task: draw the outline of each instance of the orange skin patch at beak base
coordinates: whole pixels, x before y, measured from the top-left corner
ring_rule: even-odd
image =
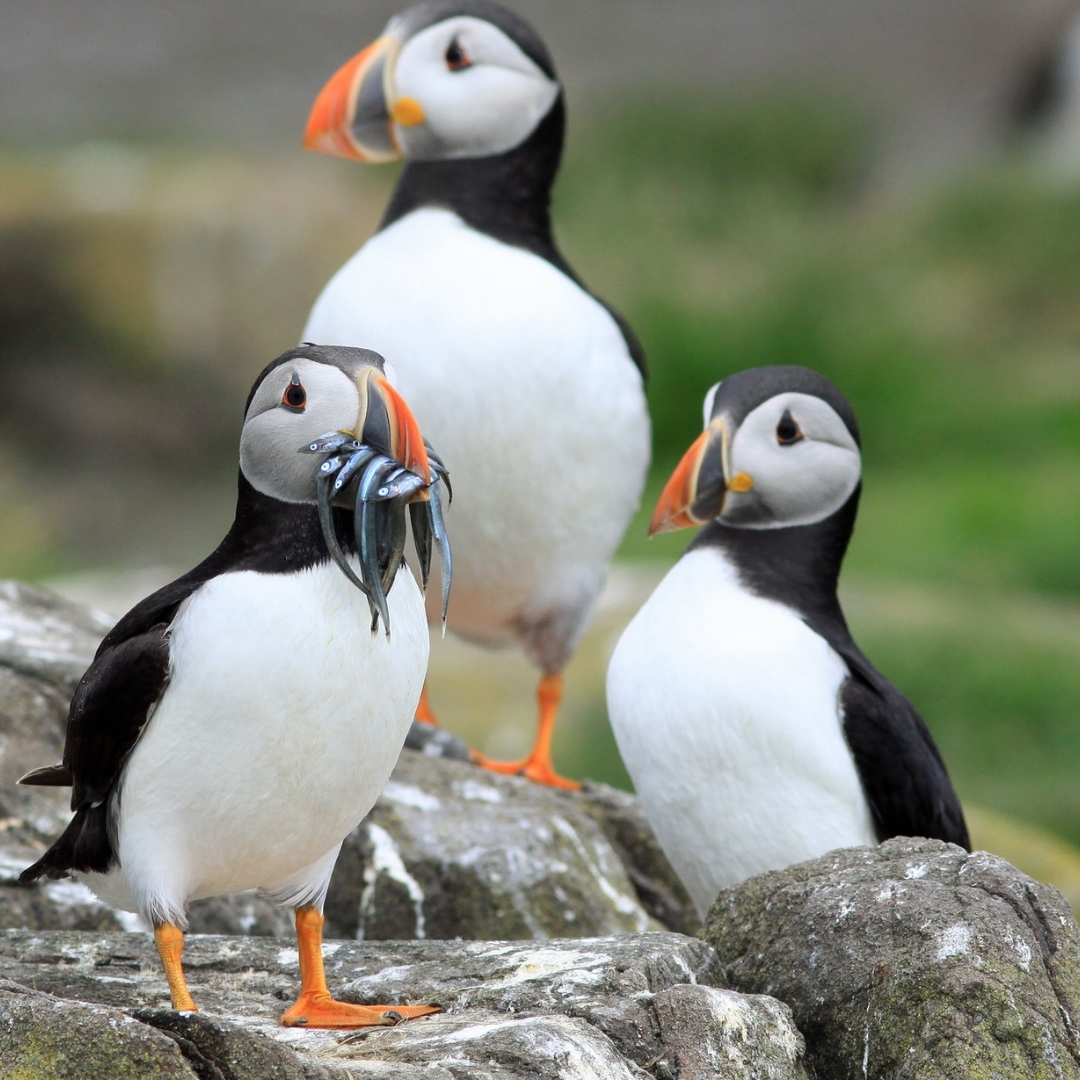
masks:
[[[729,490],[738,493],[744,493],[750,491],[753,487],[753,479],[746,472],[740,472],[734,476],[728,486]]]
[[[395,456],[406,468],[420,476],[427,482],[431,483],[431,471],[426,449],[418,423],[404,399],[389,383],[386,379],[380,376],[377,381],[387,400],[388,411],[392,427],[393,448]]]
[[[425,111],[419,102],[410,97],[401,97],[394,105],[391,111],[391,116],[395,123],[403,127],[413,127],[425,122]]]
[[[706,429],[686,452],[667,482],[659,498],[650,523],[648,534],[650,538],[658,534],[704,524],[693,516],[690,509],[695,497],[698,474],[710,432]]]

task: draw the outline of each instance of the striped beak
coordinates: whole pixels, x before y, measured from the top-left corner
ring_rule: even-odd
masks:
[[[299,451],[321,456],[316,479],[316,501],[320,525],[329,555],[348,579],[368,597],[374,633],[381,621],[389,638],[390,624],[388,597],[403,562],[407,537],[406,513],[408,509],[422,582],[426,591],[433,548],[439,549],[442,572],[442,606],[444,626],[452,571],[452,560],[438,487],[444,483],[450,493],[448,473],[435,451],[429,453],[416,419],[402,397],[375,367],[364,367],[356,378],[359,401],[355,431],[331,431],[302,447]],[[356,573],[338,535],[334,507],[348,508],[352,507],[353,547],[359,560],[360,574]]]
[[[424,121],[423,107],[410,98],[395,99],[393,87],[393,70],[400,47],[399,39],[393,34],[385,34],[340,68],[328,81],[318,96],[309,115],[303,143],[305,149],[372,163],[382,163],[398,159],[402,153],[395,133],[395,125],[411,126]]]
[[[424,441],[417,421],[404,399],[374,366],[363,369],[357,379],[360,402],[356,431],[357,442],[382,450],[429,485],[433,476]],[[423,501],[430,497],[430,489],[424,486],[415,496],[416,501]]]
[[[649,536],[704,524],[723,513],[727,491],[745,492],[752,488],[754,482],[745,472],[730,476],[730,439],[725,418],[715,417],[682,458],[663,489],[650,522]]]

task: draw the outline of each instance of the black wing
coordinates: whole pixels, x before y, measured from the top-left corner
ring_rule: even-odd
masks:
[[[27,774],[23,782],[56,784],[65,771],[73,788],[71,806],[76,814],[64,832],[43,856],[19,876],[23,884],[44,876],[58,878],[71,870],[107,872],[116,859],[109,828],[109,795],[167,684],[169,667],[168,624],[164,623],[101,650],[80,681],[70,705],[62,766]]]
[[[952,842],[970,851],[970,841],[962,810],[932,736],[919,714],[898,689],[873,668],[856,648],[842,653],[851,674],[841,688],[840,697],[845,736],[855,761],[880,842],[895,836],[927,837]]]

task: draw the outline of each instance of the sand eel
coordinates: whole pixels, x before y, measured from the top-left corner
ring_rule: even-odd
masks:
[[[540,670],[538,735],[533,750],[523,762],[495,762],[478,755],[481,765],[567,787],[551,763],[550,740],[562,693],[562,673],[589,619],[609,562],[639,502],[649,458],[649,426],[643,389],[641,349],[621,318],[584,288],[555,245],[549,213],[550,191],[560,161],[564,130],[564,99],[549,53],[531,26],[500,5],[479,0],[416,4],[391,20],[382,36],[334,75],[313,106],[304,143],[311,149],[376,163],[402,157],[406,162],[379,230],[329,282],[312,311],[303,336],[322,341],[371,343],[391,360],[401,390],[454,475],[456,502],[449,527],[456,559],[449,627],[464,638],[492,647],[517,643]]]
[[[962,811],[932,737],[914,707],[864,656],[850,635],[836,594],[839,571],[855,522],[861,479],[860,441],[855,417],[847,401],[827,379],[805,368],[779,365],[735,373],[710,390],[705,402],[705,429],[672,475],[657,505],[650,532],[705,526],[625,630],[611,660],[607,682],[609,712],[620,750],[657,837],[703,916],[719,890],[765,870],[780,868],[843,846],[874,844],[897,835],[930,837],[970,846]]]
[[[176,1009],[195,1009],[180,963],[189,900],[256,888],[295,911],[302,988],[298,1000],[281,1018],[283,1024],[338,1028],[390,1023],[438,1010],[428,1006],[360,1006],[334,1001],[326,986],[321,955],[322,905],[341,842],[371,808],[398,758],[422,687],[429,642],[423,599],[412,574],[401,571],[406,509],[428,522],[416,535],[440,537],[439,471],[406,404],[384,378],[382,357],[368,350],[307,345],[284,354],[262,371],[249,397],[240,443],[239,491],[235,521],[219,548],[199,566],[134,607],[105,638],[71,702],[63,763],[27,774],[22,783],[72,786],[73,820],[52,847],[20,876],[23,882],[75,873],[106,903],[141,914],[153,926]]]

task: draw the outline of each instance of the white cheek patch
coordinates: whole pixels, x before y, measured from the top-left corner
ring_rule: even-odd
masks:
[[[753,479],[753,488],[743,496],[730,492],[723,519],[749,527],[769,528],[812,524],[829,516],[842,507],[857,487],[861,474],[861,456],[857,445],[839,415],[822,399],[800,393],[779,394],[748,414],[731,442],[731,474],[745,472]],[[785,410],[789,411],[803,433],[803,439],[790,445],[781,445],[775,430]]]
[[[404,43],[394,71],[394,100],[407,97],[418,101],[424,112],[424,121],[414,127],[394,126],[406,159],[421,160],[498,155],[521,144],[550,110],[560,88],[500,30],[483,20],[462,15],[427,28]],[[454,38],[473,63],[460,71],[451,71],[445,63],[445,52]]]
[[[264,380],[252,402],[241,434],[240,447],[240,466],[247,480],[261,493],[286,502],[314,502],[316,458],[300,451],[304,444],[328,432],[352,428],[356,424],[359,405],[359,396],[354,382],[338,368],[308,360],[283,365]],[[302,413],[278,406],[295,370],[307,394],[307,403]]]

